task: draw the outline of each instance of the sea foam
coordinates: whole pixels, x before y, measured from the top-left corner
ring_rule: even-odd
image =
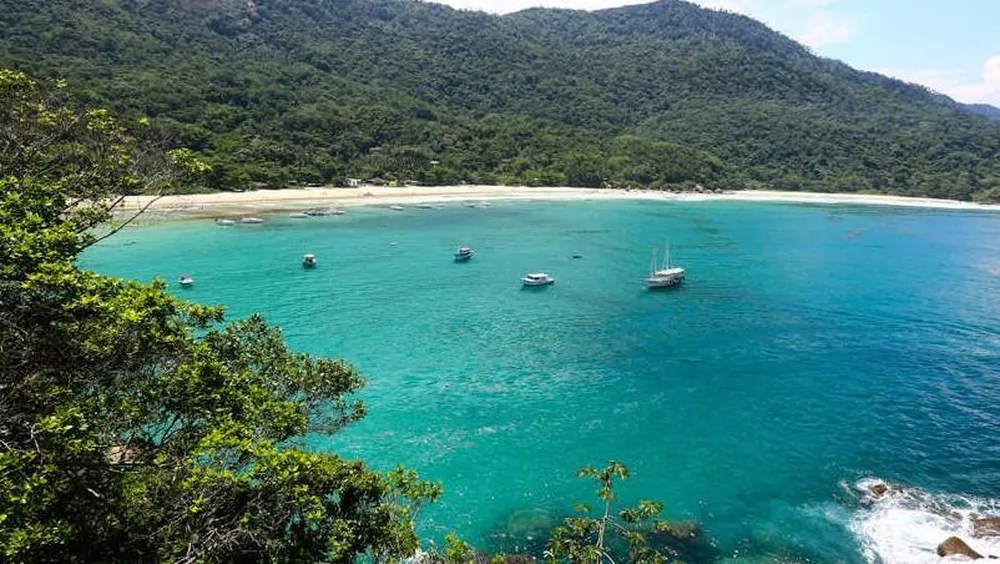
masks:
[[[936,552],[937,545],[949,537],[957,536],[985,557],[992,555],[1000,556],[1000,537],[982,538],[972,537],[973,519],[1000,516],[1000,500],[955,494],[930,492],[922,489],[893,484],[871,478],[861,480],[852,486],[844,484],[845,488],[861,501],[861,507],[848,526],[860,540],[865,558],[871,562],[908,564],[933,563],[955,560],[964,560],[964,556],[941,559]],[[872,495],[871,488],[877,484],[886,484],[890,489],[881,496]]]

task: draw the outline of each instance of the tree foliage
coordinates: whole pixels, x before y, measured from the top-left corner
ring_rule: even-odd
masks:
[[[614,487],[614,481],[629,479],[629,473],[625,464],[612,460],[603,468],[585,467],[578,472],[579,477],[592,479],[598,483],[599,487],[596,493],[602,504],[601,511],[598,517],[591,517],[592,508],[584,504],[576,506],[583,516],[567,518],[564,525],[556,528],[547,546],[546,557],[550,562],[568,562],[576,564],[592,564],[621,562],[626,561],[636,563],[663,563],[671,560],[671,555],[652,546],[650,535],[656,533],[669,533],[675,525],[657,518],[662,511],[662,504],[650,500],[640,501],[636,506],[613,511],[617,496]]]
[[[16,562],[128,561],[223,562],[250,561],[351,561],[363,553],[379,561],[412,554],[418,544],[411,522],[422,502],[437,498],[441,490],[404,469],[380,475],[359,462],[302,449],[300,443],[305,434],[334,432],[364,416],[364,406],[354,398],[365,380],[343,361],[315,358],[289,351],[279,330],[257,316],[224,325],[222,308],[188,304],[169,295],[162,280],[144,285],[80,270],[74,262],[79,252],[97,239],[92,228],[106,222],[122,199],[133,193],[166,190],[189,173],[205,172],[205,167],[186,150],[164,154],[148,149],[106,110],[81,111],[17,71],[0,70],[0,291],[0,560]]]
[[[529,10],[500,17],[411,0],[223,0],[210,2],[127,0],[81,3],[68,0],[0,0],[0,60],[48,77],[65,78],[75,93],[168,135],[176,145],[189,147],[213,167],[204,182],[217,188],[340,181],[346,177],[380,178],[436,184],[458,182],[635,186],[771,187],[791,190],[864,191],[970,199],[992,197],[1000,187],[1000,126],[928,90],[816,57],[804,47],[744,16],[710,11],[676,0],[602,11]]]

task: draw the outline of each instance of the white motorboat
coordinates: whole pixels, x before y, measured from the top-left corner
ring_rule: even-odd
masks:
[[[240,223],[247,224],[260,224],[265,222],[262,218],[256,217],[250,216],[252,217],[245,217],[241,218]]]
[[[646,286],[651,289],[673,287],[679,285],[685,280],[686,272],[684,268],[672,266],[670,256],[669,246],[665,251],[663,264],[657,267],[656,252],[654,250],[650,273],[645,280]]]
[[[220,226],[232,226],[236,224],[236,221],[235,221],[231,219],[221,218],[217,218],[215,221],[216,224]]]
[[[553,284],[555,281],[548,273],[528,273],[522,279],[523,285],[532,287],[537,286],[544,286]]]
[[[330,211],[331,214],[336,215],[344,215],[346,212],[344,210],[340,209],[334,209]]]
[[[316,266],[316,258],[314,254],[309,253],[304,255],[302,261],[304,268],[311,268]]]
[[[388,208],[395,211],[401,211],[405,209],[403,206],[399,205],[392,205]]]
[[[305,212],[292,212],[288,214],[288,217],[298,219],[302,219],[309,218],[310,216],[311,215]]]
[[[178,278],[178,282],[181,287],[188,288],[194,285],[194,281],[193,277],[186,275],[182,275]]]
[[[464,262],[470,260],[474,255],[474,251],[470,247],[464,246],[458,249],[454,254],[454,258],[455,262]]]

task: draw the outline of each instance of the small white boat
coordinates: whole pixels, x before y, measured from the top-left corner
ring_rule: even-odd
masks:
[[[433,209],[434,207],[433,205],[426,203],[421,203],[423,204],[418,204],[417,208],[424,209]]]
[[[181,287],[188,288],[194,285],[194,281],[193,277],[186,275],[182,275],[178,278],[178,282]]]
[[[657,268],[656,251],[654,250],[650,273],[645,280],[646,286],[650,289],[674,287],[682,283],[686,276],[686,272],[684,268],[671,266],[670,252],[669,247],[665,250],[664,263]]]
[[[250,216],[252,217],[247,217],[241,218],[240,223],[247,224],[257,224],[264,223],[264,219],[257,217]]]
[[[340,209],[334,209],[330,211],[331,214],[336,215],[344,215],[346,212],[344,210]]]
[[[453,254],[455,262],[464,262],[470,260],[474,256],[474,252],[471,248],[467,246],[462,246]]]
[[[303,212],[305,215],[313,217],[326,216],[331,214],[331,210],[315,209],[310,209]]]
[[[523,286],[544,286],[553,284],[555,281],[548,273],[528,273],[522,279]]]
[[[305,268],[311,268],[316,266],[316,258],[314,254],[309,253],[304,255],[302,263]]]
[[[231,219],[221,218],[217,218],[215,221],[216,224],[220,226],[232,226],[236,224],[236,221],[235,221]]]
[[[393,205],[388,208],[395,211],[401,211],[405,209],[403,206],[399,205]]]
[[[288,214],[288,217],[298,219],[302,219],[310,217],[309,213],[303,212],[293,212]]]

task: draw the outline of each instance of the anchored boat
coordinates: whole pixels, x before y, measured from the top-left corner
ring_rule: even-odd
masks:
[[[529,287],[544,286],[553,284],[555,281],[553,277],[546,273],[528,273],[522,279],[523,285]]]
[[[686,272],[684,268],[672,266],[669,246],[665,250],[663,263],[658,268],[657,261],[656,251],[653,252],[653,257],[649,274],[645,281],[647,288],[652,289],[673,287],[682,283],[686,276]]]

